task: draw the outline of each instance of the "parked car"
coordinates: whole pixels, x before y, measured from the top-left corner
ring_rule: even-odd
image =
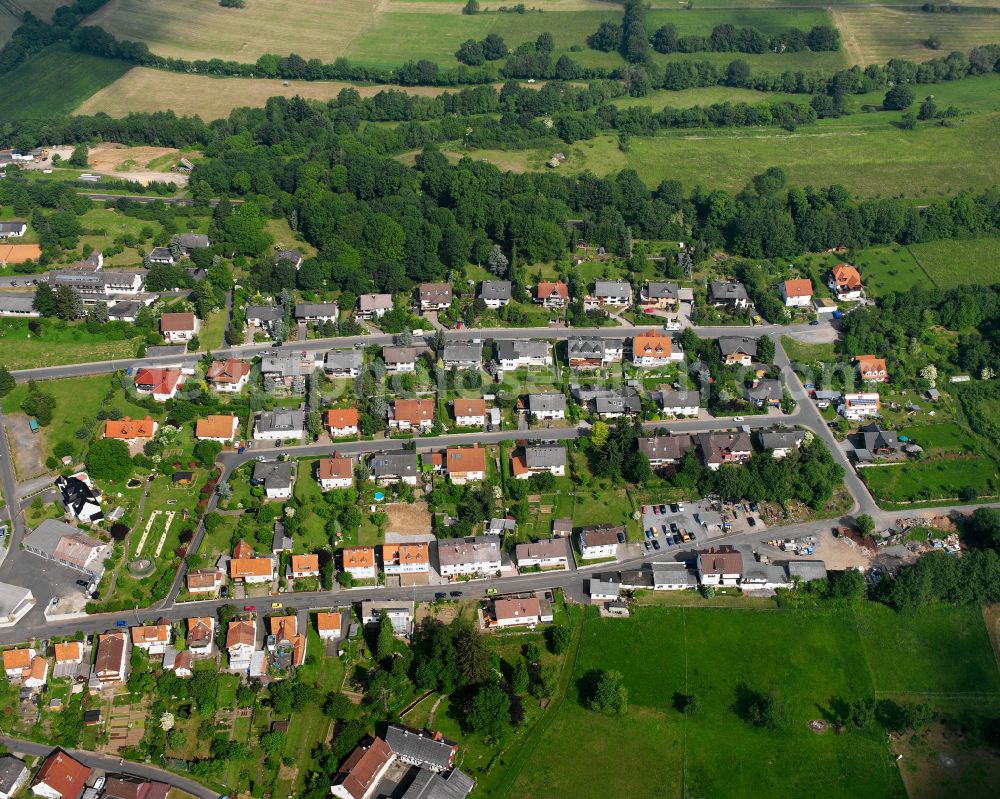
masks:
[[[667,512],[667,508],[665,504],[661,504],[659,507],[660,513],[665,515]]]
[[[254,605],[245,605],[243,608],[244,611],[254,611],[256,610],[256,606]]]
[[[624,533],[618,531],[617,535],[617,539],[619,544],[623,544],[626,543],[626,538]]]
[[[451,591],[450,594],[451,597],[459,597],[463,596],[463,592],[461,591]]]
[[[649,540],[653,538],[653,530],[651,529],[646,529],[645,532],[645,536],[647,540]]]
[[[437,592],[434,596],[436,600],[441,600],[446,598],[447,594],[444,592]]]
[[[676,534],[679,530],[679,528],[677,524],[672,522],[670,525],[670,529],[671,533]]]
[[[742,422],[744,421],[744,417],[740,416],[734,416],[733,419],[734,422]]]
[[[271,607],[273,609],[278,609],[282,608],[282,603],[278,602],[272,602]]]
[[[659,506],[655,505],[652,506],[654,516],[655,515],[657,515],[660,513],[659,508]]]
[[[668,547],[673,546],[675,542],[673,537],[669,535],[667,535],[666,537],[665,535],[665,540]]]
[[[817,326],[820,324],[819,320],[811,320],[809,323],[810,326]]]
[[[683,503],[677,503],[678,512],[682,514],[685,510],[685,507]]]
[[[756,520],[752,517],[748,516],[748,519],[747,519],[749,526],[754,527],[756,526]]]
[[[652,547],[653,545],[654,550],[659,550],[662,548],[661,547],[659,543],[655,538],[652,542]]]
[[[679,506],[677,503],[673,503],[670,505],[670,509],[672,513],[679,513]]]
[[[75,581],[78,586],[85,588],[89,585],[88,581],[80,579]]]
[[[494,587],[491,587],[486,589],[486,594],[489,595],[494,595],[497,593],[498,589]]]
[[[128,626],[127,621],[123,620],[116,620],[115,625],[120,628],[126,627]]]
[[[649,541],[645,541],[644,544],[644,548],[647,552],[651,551],[651,545]]]

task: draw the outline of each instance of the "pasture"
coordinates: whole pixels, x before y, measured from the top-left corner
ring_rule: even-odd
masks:
[[[867,486],[880,505],[899,505],[946,500],[959,500],[964,489],[973,489],[979,497],[994,496],[997,491],[997,464],[992,458],[982,455],[967,455],[951,454],[920,461],[909,461],[898,465],[874,466],[859,470]]]
[[[0,119],[22,119],[45,118],[69,114],[85,99],[123,75],[130,69],[128,64],[73,51],[61,44],[51,46],[20,65],[3,77],[4,90],[0,94]]]
[[[0,48],[8,41],[15,30],[19,27],[20,23],[17,17],[10,12],[5,6],[0,5]]]
[[[895,244],[882,247],[875,247],[859,251],[854,260],[855,265],[861,270],[866,289],[869,294],[876,297],[893,292],[904,292],[916,285],[931,286],[933,283],[906,246]]]
[[[912,245],[908,249],[939,288],[951,288],[968,284],[991,285],[1000,283],[1000,239],[972,239],[963,240],[930,242]]]

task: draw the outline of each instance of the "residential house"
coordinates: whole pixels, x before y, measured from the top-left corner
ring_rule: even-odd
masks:
[[[698,584],[697,574],[688,569],[684,563],[676,562],[654,562],[650,564],[653,578],[653,589],[658,591],[667,590],[683,590],[696,588]]]
[[[758,436],[761,447],[766,450],[770,450],[774,459],[780,459],[785,457],[793,451],[799,449],[805,438],[805,432],[796,430],[774,430],[770,431],[761,431]]]
[[[625,308],[633,304],[633,293],[632,286],[625,281],[597,280],[595,284],[594,293],[584,299],[585,308],[592,309],[602,307]]]
[[[708,293],[708,302],[719,309],[723,307],[735,310],[742,310],[749,307],[749,297],[743,284],[736,281],[716,281],[709,284]]]
[[[654,329],[644,334],[636,335],[633,339],[633,348],[632,357],[633,365],[639,368],[660,368],[683,359],[683,351],[678,348],[674,349],[672,338],[668,335],[663,335]]]
[[[111,545],[90,536],[70,525],[54,519],[47,519],[21,541],[25,550],[46,559],[55,561],[67,567],[83,573],[96,580],[100,578],[104,571],[104,563],[111,553]]]
[[[282,305],[248,305],[245,309],[245,313],[246,323],[252,327],[270,331],[279,322],[283,321],[284,317],[284,309]]]
[[[416,347],[408,346],[385,346],[382,350],[382,358],[388,372],[393,374],[412,373],[416,371],[417,354],[418,352]]]
[[[877,424],[868,424],[860,427],[857,435],[852,437],[852,443],[855,448],[853,452],[854,459],[859,462],[869,463],[880,457],[890,457],[899,454],[903,447],[897,432],[881,429]]]
[[[171,786],[165,783],[147,781],[141,778],[125,775],[107,776],[101,799],[166,799],[171,790]],[[185,675],[183,665],[185,652],[177,653],[177,665],[173,669],[178,676],[190,676],[190,674]]]
[[[602,419],[612,419],[627,415],[631,416],[639,413],[642,409],[641,397],[635,388],[628,386],[622,388],[586,387],[571,384],[571,394],[578,403],[594,412]]]
[[[482,299],[488,308],[496,309],[508,305],[511,300],[512,294],[512,285],[510,281],[504,280],[486,280],[481,283],[480,291],[477,299]]]
[[[206,617],[192,617],[187,619],[187,630],[186,643],[189,651],[193,656],[202,657],[212,656],[214,645],[216,620],[214,615]]]
[[[750,387],[746,389],[747,399],[759,408],[780,408],[784,393],[783,387],[779,379],[763,379],[754,381]]]
[[[331,378],[346,378],[359,376],[363,365],[364,357],[363,351],[359,349],[343,349],[339,350],[330,350],[325,354],[323,368],[326,375]]]
[[[359,413],[356,408],[328,409],[325,415],[325,426],[332,438],[341,438],[359,435]]]
[[[200,320],[192,313],[174,313],[168,312],[162,314],[160,320],[160,330],[165,339],[170,342],[190,342],[200,329]]]
[[[428,573],[430,569],[429,544],[425,542],[417,542],[413,543],[396,543],[382,545],[381,551],[384,571],[386,575],[396,575],[420,573]]]
[[[594,337],[569,338],[567,345],[568,361],[571,368],[579,370],[595,370],[605,368],[611,364],[622,361],[624,346],[624,339],[610,339]]]
[[[482,366],[482,345],[477,342],[448,342],[443,346],[442,358],[444,367],[448,369],[477,370]]]
[[[291,575],[292,579],[301,579],[321,576],[320,575],[319,555],[315,554],[304,554],[291,556]]]
[[[552,609],[547,602],[543,604],[538,598],[533,596],[525,598],[505,598],[495,599],[492,604],[490,621],[492,626],[499,628],[507,628],[521,626],[532,626],[542,623],[551,623],[553,619]]]
[[[582,529],[579,538],[579,547],[582,560],[590,560],[606,558],[616,558],[618,552],[619,536],[624,537],[624,528],[620,526],[604,525],[597,526],[587,526]]]
[[[297,668],[304,663],[307,650],[307,636],[297,631],[297,617],[293,615],[281,615],[269,617],[269,634],[265,643],[266,648],[272,659],[272,665],[278,669]]]
[[[31,662],[36,656],[36,650],[32,648],[16,648],[2,651],[2,657],[3,665],[7,678],[12,681],[16,681],[21,679],[24,671],[30,667]]]
[[[251,364],[240,360],[231,358],[224,361],[213,361],[206,373],[206,381],[213,390],[220,393],[238,393],[248,384],[251,368]]]
[[[0,799],[10,799],[28,783],[30,773],[22,760],[11,755],[5,755],[0,758]]]
[[[78,799],[83,793],[92,770],[73,758],[61,749],[57,749],[45,759],[31,783],[31,791],[37,796],[47,799]]]
[[[204,234],[194,233],[185,233],[177,236],[177,242],[185,256],[190,256],[195,249],[205,249],[211,246],[210,240],[208,236]]]
[[[124,685],[128,677],[129,649],[129,636],[123,629],[99,635],[98,640],[97,653],[94,665],[94,675],[101,688]]]
[[[781,291],[782,299],[786,307],[803,307],[808,308],[811,304],[813,291],[811,279],[791,279],[784,281],[781,285]]]
[[[377,736],[370,745],[357,747],[346,760],[334,777],[330,790],[334,799],[373,799],[379,784],[395,760],[395,756],[387,743]]]
[[[642,436],[638,438],[639,451],[646,456],[652,469],[658,469],[679,463],[695,443],[692,436],[688,434],[678,434],[676,435],[664,435]]]
[[[320,638],[325,641],[340,638],[342,633],[342,618],[340,612],[319,612],[316,617],[317,621],[317,630]]]
[[[880,397],[878,393],[871,392],[867,393],[844,393],[842,404],[838,408],[838,413],[852,421],[858,421],[865,418],[876,416],[880,414]]]
[[[358,298],[355,314],[356,318],[365,320],[378,319],[382,318],[387,312],[393,309],[393,300],[391,294],[362,294]]]
[[[639,304],[644,307],[665,310],[676,306],[678,299],[678,284],[671,282],[647,282],[640,291]]]
[[[356,580],[366,580],[375,579],[377,575],[374,548],[370,546],[348,546],[341,549],[342,563],[342,570],[348,573]]]
[[[482,399],[455,399],[453,402],[453,412],[457,427],[476,427],[481,428],[486,425],[486,401]]]
[[[446,468],[449,478],[454,484],[463,485],[471,481],[480,481],[486,478],[486,456],[484,447],[474,446],[472,447],[449,447],[446,451]]]
[[[22,237],[26,234],[28,226],[26,222],[22,220],[13,220],[0,222],[0,239],[6,239],[14,237]]]
[[[569,295],[568,286],[562,281],[554,282],[539,282],[536,287],[535,296],[535,302],[541,304],[547,308],[563,308],[569,303]]]
[[[255,463],[252,474],[251,485],[263,485],[267,499],[287,499],[291,497],[295,474],[295,469],[293,461],[266,461]]]
[[[773,591],[778,588],[790,588],[791,582],[783,565],[759,562],[755,560],[751,551],[746,551],[740,554],[743,560],[743,571],[740,581],[740,586],[743,591]]]
[[[277,440],[300,439],[304,437],[305,431],[305,414],[302,410],[290,409],[279,409],[272,411],[262,411],[255,420],[253,440],[265,440],[272,441]]]
[[[441,576],[451,579],[457,577],[484,577],[496,574],[501,568],[501,538],[495,534],[454,539],[442,539],[438,541],[438,552]]]
[[[108,310],[108,321],[120,321],[130,323],[134,323],[138,316],[139,312],[144,306],[144,302],[125,300],[113,303]]]
[[[315,367],[315,361],[309,358],[298,355],[281,355],[277,356],[264,356],[261,361],[260,367],[264,382],[265,390],[278,394],[296,394],[300,395],[305,393],[307,376],[311,375]]]
[[[566,467],[566,451],[564,445],[542,444],[540,445],[527,445],[513,454],[511,463],[513,476],[517,479],[527,479],[535,474],[548,473],[554,476],[564,476]]]
[[[46,685],[49,671],[49,664],[47,659],[42,654],[36,654],[30,660],[27,666],[25,666],[20,675],[20,683],[22,688],[34,691],[40,689]]]
[[[548,420],[558,420],[565,419],[566,411],[566,398],[564,394],[557,392],[544,392],[540,393],[533,393],[528,395],[527,408],[528,413],[537,420],[541,421]]]
[[[147,259],[150,264],[172,265],[177,262],[174,257],[170,247],[154,247],[148,254]]]
[[[671,389],[664,389],[653,393],[653,397],[660,407],[664,415],[693,417],[699,414],[701,403],[701,396],[699,391],[686,389],[677,390]]]
[[[863,297],[864,291],[860,273],[854,266],[847,264],[838,264],[831,270],[828,280],[828,286],[838,301],[857,301]]]
[[[425,399],[397,399],[393,404],[389,422],[390,429],[402,431],[417,431],[422,433],[431,429],[434,424],[436,407],[434,399],[429,398]]]
[[[141,394],[150,394],[155,401],[164,402],[175,397],[178,389],[184,380],[180,369],[166,368],[142,368],[136,371],[134,382],[136,391]]]
[[[588,592],[592,602],[600,602],[617,600],[620,596],[622,591],[621,578],[620,574],[616,573],[606,573],[602,574],[592,574],[588,582]]]
[[[548,343],[542,340],[530,339],[517,339],[513,340],[501,340],[496,342],[496,349],[497,359],[501,369],[505,372],[521,368],[543,368],[551,364],[551,358]]]
[[[854,360],[857,365],[860,377],[863,382],[879,382],[884,383],[888,381],[888,375],[886,361],[884,358],[879,358],[873,355],[860,355],[855,357]]]
[[[745,432],[732,433],[728,432],[709,432],[696,434],[694,438],[704,466],[714,471],[719,469],[724,464],[742,464],[748,461],[752,455],[752,447],[749,434]]]
[[[353,459],[349,457],[341,457],[335,455],[318,461],[318,480],[323,491],[352,488],[354,480]]]
[[[702,586],[725,586],[736,587],[743,575],[743,555],[732,547],[724,546],[717,549],[713,547],[707,550],[699,551],[697,563],[699,581]]]
[[[404,763],[434,772],[442,772],[453,767],[458,748],[457,744],[444,738],[440,733],[427,733],[395,724],[389,724],[386,734],[386,742],[399,759]]]
[[[420,310],[424,312],[431,311],[442,311],[450,308],[453,298],[453,289],[450,283],[443,282],[439,283],[421,283],[418,288],[418,295]]]
[[[361,623],[366,626],[380,623],[382,618],[387,617],[391,623],[394,635],[402,637],[408,637],[412,634],[414,615],[414,603],[400,600],[366,600],[361,603]]]
[[[121,440],[132,446],[141,442],[146,442],[152,439],[156,432],[158,425],[150,416],[140,419],[133,419],[127,416],[118,420],[106,420],[102,438]]]
[[[253,621],[239,619],[230,621],[228,625],[225,645],[228,653],[229,669],[234,671],[248,672],[254,655],[256,639],[256,628]]]
[[[758,346],[758,341],[754,338],[738,336],[722,336],[718,341],[723,360],[726,365],[737,365],[750,366],[757,354]]]
[[[66,642],[59,642],[54,645],[54,677],[60,679],[73,676],[78,672],[78,667],[83,663],[84,649],[83,643],[79,641],[70,641]]]
[[[544,570],[553,569],[567,569],[569,565],[569,549],[564,538],[555,537],[535,542],[516,544],[515,549],[515,559],[519,569],[539,568]]]
[[[189,570],[186,574],[186,579],[187,589],[189,593],[200,594],[200,593],[215,594],[224,583],[224,575],[222,571],[216,568],[208,568]]]
[[[369,461],[369,466],[372,479],[375,483],[386,484],[404,482],[415,487],[418,481],[417,456],[414,451],[396,451],[392,452],[373,453]]]
[[[246,541],[242,540],[234,547],[232,556],[229,561],[230,578],[248,584],[259,584],[273,581],[275,560],[271,557],[258,555]]]
[[[274,263],[276,266],[284,262],[293,265],[297,271],[300,269],[303,261],[303,255],[298,249],[277,249],[274,255]]]
[[[133,626],[130,630],[133,647],[144,651],[149,655],[162,655],[172,641],[172,629],[170,623],[162,618],[156,625]]]
[[[236,437],[239,427],[239,418],[234,415],[211,415],[197,421],[195,428],[195,437],[200,440],[207,440],[219,442],[224,444],[230,442]]]

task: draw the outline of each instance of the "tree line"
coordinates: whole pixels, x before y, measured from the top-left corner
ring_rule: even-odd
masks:
[[[52,20],[49,24],[41,20],[29,11],[23,13],[20,26],[12,33],[11,37],[0,50],[0,75],[7,73],[49,45],[70,39],[72,31],[88,16],[105,4],[109,0],[76,0],[74,3],[56,8],[52,15]]]

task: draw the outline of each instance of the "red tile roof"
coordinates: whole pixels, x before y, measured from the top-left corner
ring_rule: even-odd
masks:
[[[64,799],[77,799],[82,793],[92,769],[77,761],[61,750],[57,750],[47,758],[41,767],[32,783],[32,787],[44,784],[60,795]]]
[[[148,438],[153,436],[156,425],[149,415],[143,419],[132,419],[128,417],[118,420],[107,420],[105,424],[104,438],[126,440]]]
[[[162,332],[178,331],[181,332],[194,330],[196,323],[194,313],[186,312],[188,313],[164,313],[161,315],[160,326]]]
[[[805,297],[812,296],[813,290],[811,279],[792,279],[784,281],[784,291],[786,297]]]

